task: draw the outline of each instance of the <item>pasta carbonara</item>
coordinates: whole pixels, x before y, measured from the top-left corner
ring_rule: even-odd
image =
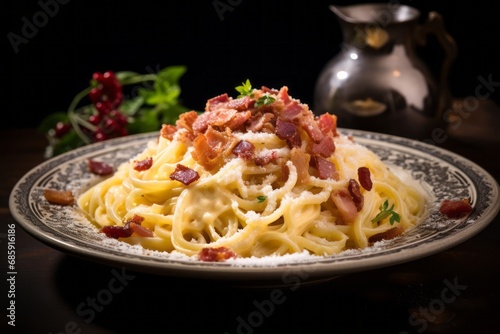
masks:
[[[316,117],[307,105],[289,96],[287,86],[277,90],[264,87],[257,89],[240,89],[241,95],[235,98],[223,94],[208,100],[204,113],[188,112],[181,115],[175,125],[163,125],[157,140],[149,142],[144,151],[118,167],[114,174],[86,191],[78,199],[78,204],[94,224],[109,235],[131,244],[139,244],[148,249],[170,252],[176,251],[193,257],[208,249],[224,250],[237,257],[259,257],[308,251],[312,255],[333,255],[350,248],[364,248],[377,241],[397,236],[418,223],[425,210],[426,198],[418,188],[400,178],[372,152],[338,131],[336,116],[327,114]]]

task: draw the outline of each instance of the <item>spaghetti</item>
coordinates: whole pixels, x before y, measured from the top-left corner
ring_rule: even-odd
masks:
[[[104,231],[114,229],[129,232],[113,236],[131,244],[139,244],[148,249],[170,252],[176,251],[193,257],[208,249],[224,249],[239,257],[259,257],[308,251],[312,255],[332,255],[347,249],[367,247],[374,241],[399,235],[419,222],[425,210],[426,197],[418,188],[400,178],[372,152],[337,130],[335,115],[315,116],[307,105],[289,96],[287,86],[277,90],[264,87],[249,90],[235,99],[223,94],[208,100],[204,112],[199,114],[193,111],[182,114],[175,125],[164,125],[157,140],[149,142],[144,151],[120,166],[113,175],[90,188],[79,197],[77,203],[95,225]],[[384,204],[390,204],[392,216],[383,213]]]

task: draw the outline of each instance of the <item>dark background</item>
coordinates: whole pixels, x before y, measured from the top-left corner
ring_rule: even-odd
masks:
[[[56,3],[55,0],[2,1],[1,10],[3,30],[2,44],[2,110],[16,120],[1,123],[2,128],[23,127],[35,127],[49,113],[66,110],[73,97],[87,86],[93,71],[117,71],[128,70],[146,73],[171,65],[184,64],[189,69],[181,80],[183,103],[191,109],[202,110],[207,99],[223,92],[235,94],[234,88],[248,77],[256,87],[262,85],[277,88],[287,84],[291,96],[311,105],[316,78],[327,61],[339,52],[342,40],[340,27],[335,16],[327,7],[331,4],[345,4],[360,3],[353,1],[305,1],[219,0],[232,8],[219,16],[212,1],[91,1],[61,0],[56,11],[28,42],[19,45],[17,54],[7,36],[10,32],[21,36],[25,18],[31,22],[42,9],[41,3]],[[423,21],[430,10],[436,10],[444,17],[447,30],[456,40],[458,47],[458,57],[453,64],[449,82],[454,97],[473,96],[479,83],[478,76],[492,76],[493,81],[500,82],[498,59],[500,55],[499,31],[500,13],[493,8],[493,1],[414,1],[399,1],[417,8],[422,12]],[[419,51],[433,70],[441,64],[443,52],[436,41],[430,39],[427,48]],[[499,93],[494,93],[492,98],[498,100]]]

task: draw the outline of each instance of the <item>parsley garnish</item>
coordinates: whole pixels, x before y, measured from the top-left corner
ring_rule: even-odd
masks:
[[[257,199],[259,203],[260,203],[264,202],[267,198],[267,196],[258,196]]]
[[[378,223],[382,220],[390,216],[390,220],[389,221],[392,226],[395,222],[400,222],[400,218],[399,214],[394,211],[393,212],[394,204],[389,208],[389,203],[387,199],[380,207],[379,210],[381,211],[375,218],[370,221],[373,223]]]
[[[241,86],[239,86],[235,87],[236,91],[238,91],[240,94],[236,97],[238,98],[245,97],[243,96],[248,96],[252,97],[253,89],[249,79],[247,79],[245,83],[244,81]]]
[[[272,96],[266,94],[258,99],[255,104],[255,107],[259,107],[263,105],[269,105],[275,101],[277,100]]]

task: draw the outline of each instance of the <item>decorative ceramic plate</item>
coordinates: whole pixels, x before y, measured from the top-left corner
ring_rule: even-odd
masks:
[[[9,205],[13,216],[26,231],[36,238],[57,249],[79,257],[115,266],[121,266],[135,270],[167,275],[213,279],[258,280],[290,281],[297,272],[317,280],[326,279],[343,274],[394,265],[424,257],[454,246],[472,237],[488,225],[499,211],[499,186],[492,176],[475,163],[448,151],[426,144],[408,139],[383,134],[353,130],[341,129],[342,133],[354,135],[356,141],[372,150],[388,164],[397,166],[411,172],[414,177],[427,186],[435,198],[435,203],[424,221],[400,237],[378,243],[366,249],[345,251],[337,255],[321,257],[302,254],[256,259],[241,259],[222,262],[203,262],[178,254],[153,251],[105,237],[74,207],[63,207],[49,204],[43,197],[43,189],[48,188],[73,191],[75,197],[103,178],[89,173],[86,160],[96,158],[109,162],[113,162],[115,166],[132,158],[144,149],[147,142],[157,138],[158,132],[124,137],[82,147],[46,161],[29,172],[17,183],[11,193]],[[474,211],[467,218],[452,220],[446,219],[438,212],[439,204],[446,198],[451,199],[470,198]]]

